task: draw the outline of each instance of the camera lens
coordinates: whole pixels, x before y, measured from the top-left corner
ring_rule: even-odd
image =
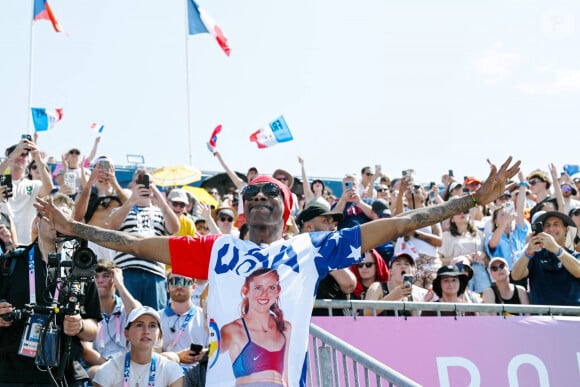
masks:
[[[89,249],[84,249],[82,248],[77,250],[77,251],[73,257],[74,266],[80,269],[89,269],[96,264],[96,257],[94,253]]]

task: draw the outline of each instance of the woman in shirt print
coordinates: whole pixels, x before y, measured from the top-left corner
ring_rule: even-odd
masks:
[[[246,278],[241,290],[242,296],[241,317],[224,326],[221,330],[221,352],[228,352],[232,361],[233,372],[236,379],[236,385],[244,385],[258,383],[263,387],[288,385],[287,365],[291,328],[290,322],[284,320],[283,313],[279,306],[279,297],[281,290],[278,273],[275,269],[262,268],[254,271]]]

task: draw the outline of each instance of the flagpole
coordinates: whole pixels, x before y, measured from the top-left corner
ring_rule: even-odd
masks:
[[[27,112],[27,133],[30,134],[31,132],[31,121],[32,115],[31,111],[32,85],[32,74],[33,52],[33,46],[34,32],[33,28],[34,24],[34,0],[32,5],[33,9],[33,16],[31,17],[30,28],[29,51],[29,69],[28,76],[29,74],[28,97],[28,105],[26,110]]]
[[[190,100],[190,94],[189,87],[190,83],[189,74],[189,51],[188,47],[189,29],[189,21],[188,4],[187,2],[191,0],[184,0],[185,8],[184,16],[185,26],[185,67],[186,83],[185,81],[186,89],[186,100],[187,122],[188,153],[189,166],[193,166],[192,157],[192,142],[191,123]]]

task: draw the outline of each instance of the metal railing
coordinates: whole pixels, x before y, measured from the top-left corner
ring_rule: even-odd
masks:
[[[308,357],[309,364],[307,376],[307,385],[313,387],[346,387],[363,385],[367,387],[371,386],[421,386],[418,383],[394,370],[326,331],[311,323]],[[438,316],[443,311],[455,312],[459,315],[465,312],[476,312],[480,314],[497,314],[503,316],[507,314],[519,315],[576,316],[580,316],[580,307],[539,305],[476,304],[458,303],[410,302],[351,300],[315,300],[315,307],[328,309],[331,315],[333,309],[351,310],[353,318],[357,318],[357,311],[370,308],[375,316],[377,310],[394,310],[396,316],[402,311],[410,311],[419,312],[424,310],[437,311]],[[476,317],[461,317],[465,318],[478,318]]]
[[[335,387],[352,385],[359,387],[361,378],[366,386],[407,386],[412,387],[421,385],[401,374],[371,357],[354,347],[313,324],[310,324],[311,341],[309,348],[309,364],[307,378],[307,385],[319,387]]]
[[[440,312],[443,311],[455,311],[459,313],[470,312],[477,312],[481,314],[503,314],[508,313],[516,315],[557,315],[580,316],[580,307],[566,306],[536,305],[491,304],[475,303],[410,302],[396,301],[377,301],[355,300],[316,300],[314,304],[316,308],[321,308],[328,309],[331,315],[333,309],[349,309],[356,317],[356,311],[365,309],[369,309],[373,311],[373,315],[376,315],[376,310],[394,310],[396,315],[403,311],[412,311],[419,312],[424,310]]]

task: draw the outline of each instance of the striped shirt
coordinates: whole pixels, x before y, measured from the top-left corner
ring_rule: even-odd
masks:
[[[150,206],[133,206],[119,228],[119,231],[145,236],[161,236],[169,234],[166,229],[164,216],[160,208],[152,205]],[[146,271],[160,276],[165,278],[165,266],[161,263],[143,259],[123,252],[118,252],[114,259],[115,264],[122,269],[137,269]]]

